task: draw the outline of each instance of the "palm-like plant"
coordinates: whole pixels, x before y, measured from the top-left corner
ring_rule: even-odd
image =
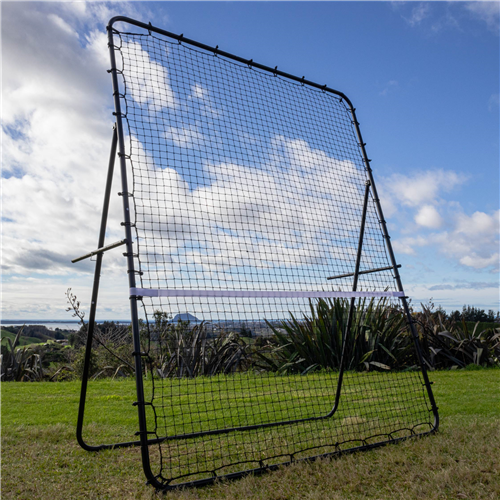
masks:
[[[339,370],[341,363],[344,334],[346,330],[350,304],[347,299],[320,300],[310,302],[310,314],[299,320],[292,314],[290,319],[281,321],[277,325],[267,322],[274,334],[274,343],[266,353],[259,353],[260,357],[270,369],[282,372],[295,372],[306,373],[317,368]],[[409,364],[411,356],[410,338],[405,334],[404,323],[404,316],[400,310],[388,305],[386,299],[382,299],[377,302],[373,299],[367,303],[366,299],[359,302],[355,308],[351,327],[346,339],[344,369],[351,370],[378,368],[382,369],[401,368]]]
[[[40,354],[31,352],[27,347],[18,348],[19,341],[24,327],[19,329],[13,342],[7,337],[8,345],[2,345],[2,351],[0,357],[0,380],[5,381],[39,381],[43,379],[43,372]]]
[[[222,373],[226,374],[247,368],[250,362],[250,354],[248,344],[243,341],[237,333],[221,331],[215,338],[209,338],[207,326],[205,322],[193,325],[186,321],[172,322],[169,316],[164,313],[156,312],[155,317],[155,323],[152,327],[149,342],[152,347],[149,354],[152,359],[156,374],[162,378],[171,377],[187,377],[191,378],[202,375],[207,376]]]
[[[432,369],[438,368],[463,367],[472,364],[483,366],[500,366],[500,328],[481,330],[478,322],[471,332],[464,318],[458,322],[453,319],[444,319],[440,311],[433,311],[432,307],[422,305],[422,312],[414,314],[421,339],[426,363]]]

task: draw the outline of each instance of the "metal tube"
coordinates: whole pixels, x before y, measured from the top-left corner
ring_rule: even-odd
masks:
[[[94,329],[101,269],[103,254],[102,252],[97,255],[95,268],[90,311],[88,326],[88,331],[82,378],[79,407],[76,432],[78,442],[82,448],[88,451],[95,451],[96,447],[87,444],[84,440],[82,434],[89,371]],[[100,228],[98,243],[98,248],[102,248],[104,245],[109,205],[117,146],[117,128],[115,123],[113,130],[113,134],[110,155],[108,165],[108,169]]]
[[[124,223],[127,252],[127,261],[129,288],[136,287],[130,215],[128,188],[125,155],[125,145],[118,80],[112,29],[110,24],[107,28],[108,34],[108,46],[110,55],[112,84],[117,125],[121,177],[123,194],[122,198],[123,202]],[[139,436],[141,444],[141,455],[145,474],[148,480],[154,485],[159,484],[151,470],[149,456],[146,420],[144,391],[142,375],[142,365],[137,302],[138,298],[130,295],[131,320],[134,350],[137,404],[139,423]]]
[[[354,109],[351,104],[350,109],[354,125],[365,164],[367,174],[371,183],[373,196],[387,250],[393,269],[398,291],[404,292],[401,279],[389,235],[378,195],[369,163],[361,133]],[[438,431],[439,423],[439,418],[438,409],[435,401],[422,354],[417,333],[405,295],[401,299],[407,320],[414,343],[418,358],[421,367],[422,375],[434,416],[434,425],[432,432]]]
[[[341,449],[340,446],[345,443],[337,443],[336,447],[336,451],[320,454],[305,458],[294,458],[291,460],[279,463],[269,464],[263,464],[261,467],[244,471],[215,476],[209,478],[191,481],[183,483],[171,485],[169,484],[161,485],[161,489],[166,491],[189,487],[201,487],[212,484],[216,481],[229,480],[237,479],[249,475],[255,475],[277,470],[282,467],[290,465],[293,463],[304,462],[310,462],[325,458],[331,458],[375,449],[392,444],[396,444],[411,439],[422,437],[429,433],[423,432],[421,433],[414,433],[407,437],[394,438],[389,434],[382,434],[387,440],[376,443],[370,444],[365,441],[362,445],[346,449]]]
[[[346,348],[347,342],[350,332],[355,306],[355,298],[352,296],[350,304],[346,328],[344,333],[338,381],[334,407],[332,410],[331,415],[335,413],[339,405],[343,379],[344,369],[345,371],[346,357],[351,354],[348,353]],[[354,293],[357,289],[357,286],[361,259],[365,225],[370,188],[371,184],[371,181],[366,181],[360,229],[358,242],[358,246],[355,267],[352,289]]]
[[[127,239],[124,239],[119,241],[97,249],[73,260],[70,262],[75,263],[85,259],[89,258],[95,255],[103,253],[107,251],[118,247],[127,243]]]
[[[272,68],[235,55],[193,40],[184,37],[136,20],[123,16],[116,16],[111,19],[108,24],[108,29],[111,29],[113,25],[118,22],[124,22],[144,29],[150,32],[154,32],[174,39],[182,43],[188,44],[216,54],[219,56],[225,57],[250,66],[296,82],[302,84],[310,86],[320,90],[335,94],[346,101],[352,109],[352,104],[345,94],[339,91],[330,88],[326,85],[321,85],[306,79],[304,77],[300,78],[296,76],[281,71],[276,68]]]
[[[386,266],[388,267],[384,267],[367,270],[361,271],[359,271],[358,275],[365,274],[367,274],[377,272],[388,270],[392,270],[394,266]],[[330,280],[337,279],[354,276],[354,273],[347,273],[345,274],[328,277],[325,279]],[[397,269],[401,267],[400,263],[397,267]]]

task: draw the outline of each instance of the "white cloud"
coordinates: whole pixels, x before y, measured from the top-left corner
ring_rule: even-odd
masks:
[[[112,111],[111,82],[108,74],[109,60],[104,24],[118,8],[123,13],[134,13],[134,7],[115,4],[111,9],[100,4],[71,3],[24,4],[13,3],[2,4],[3,66],[3,123],[2,236],[3,302],[4,316],[17,311],[20,315],[64,317],[65,302],[64,293],[68,286],[86,283],[86,298],[90,295],[88,278],[94,265],[88,260],[74,265],[69,260],[96,247],[111,137]],[[122,239],[120,199],[114,194],[120,190],[116,177],[108,226],[107,241]],[[116,270],[124,268],[123,258],[117,250],[105,257],[106,274],[113,276]],[[126,290],[126,276],[122,284]]]
[[[84,283],[88,292],[93,265],[89,260],[72,266],[69,260],[96,247],[111,135],[112,97],[106,35],[96,26],[111,15],[104,6],[52,4],[27,10],[11,4],[4,11],[4,115],[3,248],[4,293],[10,294],[2,306],[10,316],[31,282],[30,294],[40,294],[37,300],[28,296],[34,314],[61,317],[54,309],[65,312],[64,291],[75,282]],[[166,268],[181,258],[187,261],[196,275],[216,277],[218,270],[225,266],[224,279],[231,279],[227,267],[257,265],[265,267],[323,265],[326,258],[353,262],[354,252],[345,242],[331,245],[333,229],[342,238],[357,241],[362,190],[353,189],[349,181],[365,176],[351,162],[338,160],[300,140],[276,136],[269,145],[271,155],[259,165],[248,166],[229,162],[205,162],[207,184],[192,189],[174,168],[157,168],[153,152],[146,151],[135,136],[131,136],[135,152],[148,167],[147,175],[157,188],[157,197],[145,203],[144,232],[161,231],[164,237],[156,239],[157,246],[146,249],[148,258],[161,260]],[[165,69],[147,58],[140,47],[129,43],[124,50],[133,51],[139,61],[134,69],[139,76],[133,89],[138,106],[154,114],[153,106],[170,107],[180,105],[180,98],[174,96]],[[166,135],[178,146],[188,148],[206,140],[195,124],[166,128]],[[122,253],[118,249],[105,255],[106,277],[112,277],[115,290],[127,288]],[[113,194],[106,241],[114,241],[123,238],[121,199]],[[195,84],[190,98],[200,100],[200,111],[218,116],[207,90]],[[164,90],[160,100],[149,91],[154,76]],[[187,215],[194,206],[201,210],[197,221]],[[42,282],[50,279],[52,290],[44,296]],[[192,245],[184,248],[183,238],[189,234]],[[121,191],[116,173],[113,193]],[[335,229],[332,219],[346,219]],[[27,309],[20,305],[19,314],[27,315]],[[329,207],[330,220],[325,217],[325,207]],[[247,144],[252,138],[237,136]],[[45,29],[47,21],[55,27],[51,30]],[[144,68],[147,64],[154,69],[155,74]]]
[[[500,4],[498,1],[490,1],[479,0],[475,1],[465,3],[465,8],[473,17],[486,23],[489,30],[497,34],[499,33]]]
[[[409,1],[391,2],[392,9],[400,13],[402,19],[413,28],[421,28],[428,29],[430,33],[436,34],[449,29],[463,32],[471,28],[468,27],[471,20],[485,24],[488,30],[497,35],[499,34],[499,13],[500,9],[498,1],[482,0],[475,0],[471,1],[443,2],[433,6],[431,1],[423,2]]]
[[[498,110],[498,109],[500,105],[500,97],[498,93],[496,94],[492,94],[489,99],[488,104],[488,110],[491,112]]]
[[[206,99],[208,96],[208,90],[200,85],[201,84],[196,84],[191,86],[192,91],[192,95],[194,98],[201,99]]]
[[[191,86],[191,94],[188,99],[195,99],[199,101],[200,105],[200,113],[205,116],[210,116],[213,118],[218,118],[222,116],[222,111],[218,109],[214,102],[210,97],[210,93],[208,89],[197,83]]]
[[[421,226],[433,229],[437,229],[442,226],[443,220],[434,206],[430,205],[423,205],[419,210],[415,217],[415,222]]]
[[[486,310],[490,309],[498,311],[498,295],[492,288],[498,289],[498,283],[490,287],[479,287],[469,286],[466,282],[462,288],[459,285],[451,287],[441,286],[435,287],[435,282],[426,283],[422,279],[419,284],[409,284],[405,285],[405,292],[412,297],[412,304],[418,310],[421,303],[426,305],[431,298],[434,304],[443,306],[449,313],[453,310],[461,310],[463,305],[468,304],[478,305],[482,309]]]
[[[430,15],[430,6],[428,2],[423,2],[412,8],[411,15],[409,18],[405,18],[408,23],[412,26],[419,24],[426,18]]]
[[[344,244],[348,237],[357,242],[363,191],[353,186],[353,180],[362,187],[364,176],[350,161],[340,161],[330,157],[320,150],[313,150],[304,140],[292,140],[279,136],[273,139],[269,156],[274,159],[270,163],[250,167],[233,163],[205,163],[205,179],[210,183],[191,190],[179,173],[172,169],[157,169],[151,160],[147,183],[142,186],[146,195],[150,195],[150,186],[154,186],[155,197],[141,201],[140,211],[146,214],[140,229],[140,238],[155,238],[155,251],[163,255],[171,255],[174,263],[180,260],[187,263],[188,267],[167,264],[164,269],[167,273],[186,273],[188,269],[201,279],[215,278],[218,272],[223,272],[225,281],[229,269],[237,267],[292,267],[303,268],[314,264],[320,266],[335,260],[353,262],[356,250],[352,243]],[[357,210],[357,219],[343,214]],[[184,248],[186,238],[195,250]],[[372,244],[367,237],[367,248]],[[138,192],[136,201],[142,196]],[[342,219],[342,224],[334,223]],[[242,279],[240,273],[236,279]]]
[[[48,275],[26,276],[14,276],[2,283],[2,319],[49,319],[72,320],[71,314],[65,311],[68,305],[65,295],[67,289],[71,287],[73,292],[81,302],[82,311],[86,312],[86,319],[88,318],[89,310],[88,306],[91,293],[92,275],[90,274],[79,276],[76,281],[73,276],[54,276]],[[98,319],[128,319],[130,315],[128,299],[128,290],[126,282],[117,284],[115,277],[108,274],[105,260],[99,294]]]
[[[415,237],[408,237],[394,240],[392,244],[395,252],[404,254],[409,255],[416,255],[415,247],[420,247],[427,246],[430,242],[428,239],[422,236]]]
[[[55,14],[50,14],[46,17],[50,20],[59,28],[66,32],[66,33],[76,37],[77,38],[79,37],[78,33],[63,19],[59,16]]]
[[[165,136],[167,140],[173,141],[176,146],[186,148],[199,148],[204,144],[206,139],[195,124],[192,124],[186,127],[176,127],[170,126],[165,128]]]
[[[499,215],[500,212],[498,211],[491,215],[478,211],[469,216],[463,214],[459,214],[455,231],[460,234],[462,234],[467,237],[474,238],[482,235],[486,235],[490,234],[496,236],[499,232],[499,226],[500,222]]]
[[[490,266],[494,266],[495,272],[498,272],[500,260],[500,256],[499,253],[495,253],[487,257],[483,257],[479,256],[476,252],[472,252],[471,255],[467,255],[461,258],[460,261],[463,265],[477,269],[485,268]]]
[[[475,290],[480,290],[493,288],[498,290],[498,282],[468,282],[462,281],[457,284],[442,284],[429,286],[429,291],[442,290],[458,290],[462,289]]]
[[[4,305],[9,313],[22,303],[22,314],[65,316],[64,291],[77,280],[84,285],[79,297],[87,296],[93,265],[88,261],[72,266],[69,259],[95,248],[96,244],[113,119],[108,49],[104,26],[116,11],[136,17],[133,4],[46,3],[27,6],[8,2],[2,5],[3,23],[3,192],[3,233]],[[192,189],[174,168],[157,169],[151,157],[149,174],[161,188],[157,195],[169,200],[163,207],[170,212],[166,218],[151,199],[150,226],[161,220],[160,230],[176,234],[177,239],[166,237],[149,255],[170,255],[178,260],[183,234],[197,233],[196,243],[201,248],[183,249],[183,255],[201,276],[215,276],[220,264],[276,266],[321,265],[328,246],[331,257],[352,262],[352,248],[332,244],[332,219],[346,221],[335,229],[344,239],[356,235],[361,192],[351,192],[351,178],[362,175],[351,162],[337,160],[303,140],[275,137],[270,147],[274,163],[262,158],[262,164],[250,166],[233,162],[207,162],[205,167],[213,182]],[[439,170],[407,176],[394,176],[385,188],[395,211],[402,206],[417,211],[415,221],[423,227],[434,230],[444,223],[440,214],[440,195],[465,181],[461,174]],[[495,263],[494,240],[499,236],[491,222],[491,215],[479,213],[457,219],[456,227],[429,240],[464,265],[481,269]],[[139,106],[152,112],[152,107],[176,107],[181,99],[171,91],[168,72],[132,44],[127,46],[156,72],[155,76],[137,62],[136,98]],[[206,139],[194,123],[166,129],[173,143],[186,148]],[[113,277],[112,290],[128,288],[120,249],[106,254],[106,274]],[[107,241],[123,238],[121,202],[115,193],[122,190],[115,178]],[[223,111],[214,108],[207,90],[194,84],[190,98],[200,100],[199,109],[216,117]],[[430,244],[423,237],[397,242],[409,254],[415,247]],[[166,89],[159,100],[148,91],[154,77]],[[202,207],[200,221],[187,220],[186,211],[194,206]],[[127,310],[127,302],[114,301],[109,293],[115,311]],[[275,202],[285,190],[294,195],[278,206]],[[420,23],[427,13],[415,10],[414,23]],[[224,274],[225,279],[239,279],[237,275]],[[282,167],[291,161],[293,172]],[[330,219],[325,218],[325,207],[330,209]],[[236,226],[244,230],[235,235]],[[147,151],[137,153],[146,157]]]
[[[20,10],[21,5],[10,5],[3,8],[3,63],[4,67],[3,96],[3,124],[12,125],[18,120],[27,119],[32,120],[35,112],[42,108],[46,117],[50,118],[52,108],[57,112],[67,110],[69,115],[74,110],[82,117],[82,127],[88,126],[91,119],[96,116],[95,110],[103,107],[105,95],[102,91],[102,84],[109,84],[109,76],[105,73],[109,63],[105,65],[86,49],[72,33],[62,30],[47,30],[45,24],[46,16],[40,11],[28,9]],[[108,52],[105,45],[100,49],[104,53]],[[19,25],[24,25],[22,30]]]
[[[476,212],[470,216],[463,214],[459,214],[453,231],[443,233],[435,236],[435,241],[440,245],[441,251],[448,255],[459,259],[462,265],[476,269],[483,269],[492,266],[494,271],[498,272],[499,264],[499,256],[498,252],[500,228],[500,211],[497,211],[490,215],[482,212]]]
[[[123,42],[121,50],[129,66],[125,69],[134,77],[127,80],[127,94],[131,96],[140,106],[146,106],[150,114],[160,112],[163,108],[174,107],[178,104],[170,85],[167,68],[158,62],[152,60],[148,52],[142,48],[141,44],[137,42]],[[163,57],[167,56],[166,51]]]
[[[427,247],[426,253],[430,254],[434,249],[468,268],[481,269],[491,268],[498,269],[499,220],[498,211],[491,214],[478,211],[468,216],[458,202],[444,201],[443,194],[461,185],[467,177],[453,171],[440,170],[432,171],[428,170],[408,176],[396,174],[382,181],[382,204],[388,217],[397,217],[401,235],[410,231],[414,236],[396,238],[393,243],[396,252],[408,255],[417,255],[417,248]],[[409,213],[416,225],[406,223]],[[428,233],[428,230],[437,230],[444,229],[440,232]],[[423,234],[418,233],[423,230],[427,231]]]
[[[399,85],[398,81],[394,80],[390,80],[386,85],[384,89],[378,95],[385,96],[390,92],[393,90],[397,89],[399,86]]]
[[[498,251],[500,230],[500,210],[489,215],[483,212],[476,212],[470,216],[461,213],[456,216],[452,228],[443,232],[430,234],[425,237],[421,236],[404,238],[394,241],[394,247],[396,251],[410,255],[416,255],[415,247],[435,246],[443,254],[458,261],[462,265],[470,268],[481,269],[492,268],[492,272],[498,272],[499,266],[499,255]]]
[[[431,8],[429,2],[411,2],[393,1],[389,4],[391,4],[392,9],[396,11],[401,13],[401,18],[405,20],[406,23],[413,27],[421,24],[423,20],[428,18],[431,14]]]
[[[383,180],[383,186],[385,194],[393,199],[388,202],[396,203],[400,203],[405,206],[413,207],[417,207],[422,204],[436,201],[442,192],[450,192],[456,187],[465,182],[466,178],[463,174],[448,170],[437,169],[418,172],[410,176],[399,174],[395,174],[388,178]]]

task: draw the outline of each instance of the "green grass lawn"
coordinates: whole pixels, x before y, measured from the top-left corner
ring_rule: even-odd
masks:
[[[224,482],[208,487],[167,493],[166,498],[257,498],[261,499],[386,498],[457,498],[498,499],[500,495],[500,369],[438,372],[430,373],[441,418],[440,432],[436,435],[338,459],[296,464],[259,477],[250,476],[233,482]],[[139,449],[126,449],[87,453],[76,444],[74,433],[79,397],[79,382],[45,383],[2,383],[2,498],[30,499],[107,498],[156,498],[153,488],[145,485]],[[92,444],[133,439],[137,424],[136,409],[130,405],[135,400],[133,380],[106,380],[91,383],[84,436]]]

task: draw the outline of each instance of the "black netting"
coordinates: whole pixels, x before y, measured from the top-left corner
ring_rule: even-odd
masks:
[[[145,384],[148,403],[147,425],[152,437],[168,438],[150,449],[153,470],[164,485],[196,480],[296,459],[358,447],[430,430],[431,425],[426,393],[396,298],[357,299],[339,405],[333,413],[338,394],[341,345],[349,308],[347,299],[311,299],[306,292],[352,291],[353,276],[328,281],[326,277],[354,273],[367,175],[349,107],[340,97],[153,34],[114,33],[114,41],[118,67],[127,161],[131,172],[138,278],[143,307],[142,342],[149,356]],[[295,358],[287,341],[308,322],[313,323],[321,308],[333,317],[330,344],[323,360],[314,364],[297,352]],[[370,194],[360,271],[390,266],[375,204]],[[403,361],[395,362],[380,349],[370,356],[370,341],[377,338],[374,325],[376,314],[399,320],[393,343],[407,351]],[[357,290],[368,292],[397,292],[392,270],[360,274]],[[176,291],[177,296],[148,297],[148,291]],[[227,296],[195,296],[198,291],[232,292]],[[301,292],[296,297],[283,297],[277,292]]]

